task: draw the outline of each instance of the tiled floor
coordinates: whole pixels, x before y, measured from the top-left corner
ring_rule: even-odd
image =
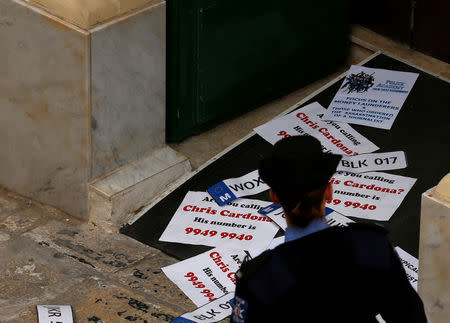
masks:
[[[118,234],[106,234],[50,207],[19,197],[0,188],[0,322],[37,322],[35,304],[69,304],[73,306],[75,322],[170,322],[174,317],[195,308],[194,304],[161,272],[160,268],[176,261],[161,252]],[[173,148],[188,156],[195,168],[249,133],[254,127],[271,119],[336,77],[336,73],[265,105],[246,114],[199,135],[191,137],[179,144],[171,144]],[[358,63],[378,50],[382,50],[446,78],[450,78],[450,65],[397,44],[363,28],[357,26],[353,28],[351,54],[346,65],[342,67],[342,73],[352,64]]]

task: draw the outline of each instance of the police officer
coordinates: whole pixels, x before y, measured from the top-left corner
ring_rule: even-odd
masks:
[[[311,136],[295,136],[277,142],[269,156],[261,161],[259,169],[261,178],[271,187],[270,194],[272,201],[283,206],[288,226],[285,233],[285,243],[243,264],[238,272],[235,299],[231,322],[235,323],[246,322],[377,322],[376,317],[379,313],[386,322],[426,322],[423,304],[416,292],[411,286],[397,254],[388,240],[384,229],[376,225],[354,224],[344,227],[329,227],[324,217],[326,200],[331,200],[333,191],[329,181],[339,162],[340,156],[323,153],[319,141]]]

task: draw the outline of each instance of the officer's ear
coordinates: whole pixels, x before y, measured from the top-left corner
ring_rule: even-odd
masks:
[[[273,189],[270,189],[269,192],[270,197],[273,203],[276,204],[280,204],[280,201],[277,194],[276,193]]]

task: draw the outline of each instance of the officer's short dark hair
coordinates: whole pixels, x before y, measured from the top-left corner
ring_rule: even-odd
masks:
[[[327,153],[323,153],[321,144],[316,138],[309,136],[293,136],[281,140],[276,143],[267,157],[261,160],[259,167],[259,172],[261,179],[267,183],[276,193],[284,210],[288,213],[299,214],[309,217],[315,214],[319,201],[322,202],[326,187],[342,156]]]
[[[317,189],[307,193],[303,198],[298,200],[295,209],[289,210],[282,202],[282,206],[285,211],[294,225],[301,227],[306,227],[313,219],[323,217],[322,203],[327,185],[326,184]]]

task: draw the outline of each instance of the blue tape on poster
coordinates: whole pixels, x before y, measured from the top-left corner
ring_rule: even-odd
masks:
[[[171,323],[195,323],[197,322],[181,317],[181,316],[171,321]]]
[[[265,215],[266,215],[282,207],[278,204],[272,204],[268,206],[259,210],[258,213]]]
[[[233,200],[237,198],[235,195],[224,182],[218,182],[218,183],[214,185],[207,189],[207,191],[211,196],[218,204],[220,206],[222,206]]]
[[[265,215],[266,215],[282,207],[278,204],[272,204],[268,206],[259,210],[258,213]],[[325,216],[326,216],[331,213],[334,212],[332,209],[326,207],[325,210]]]
[[[258,169],[251,172],[238,178],[234,178],[226,179],[214,185],[207,189],[207,191],[213,198],[217,202],[220,207],[232,201],[237,198],[257,194],[269,189],[269,186],[263,182],[259,175]]]

